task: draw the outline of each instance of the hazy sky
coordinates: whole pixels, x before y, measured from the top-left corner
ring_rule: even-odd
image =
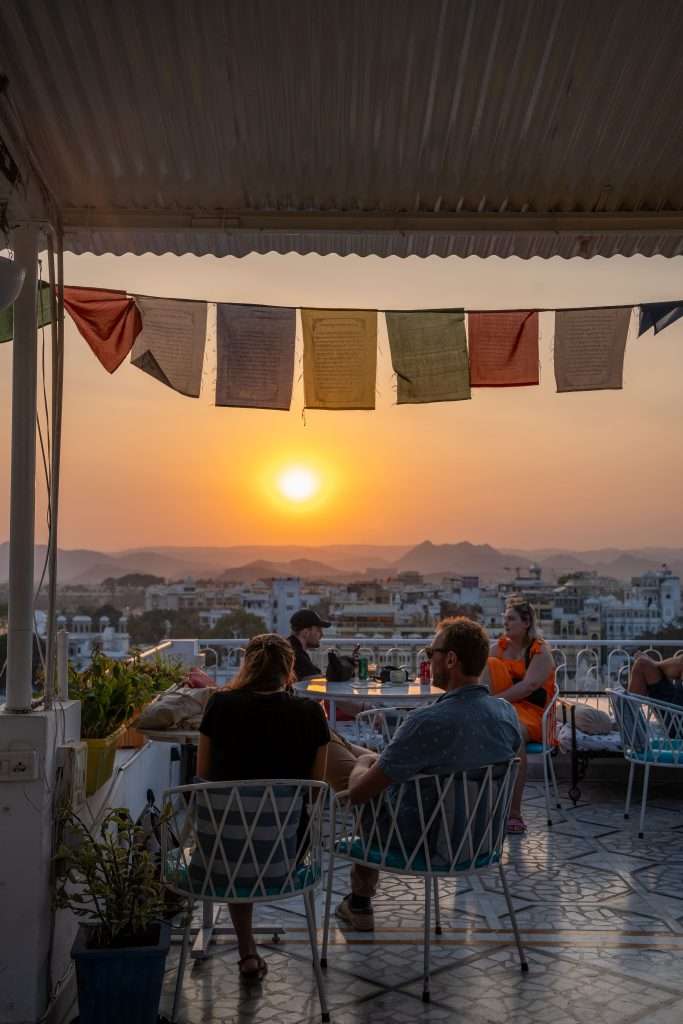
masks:
[[[294,396],[290,413],[212,408],[208,394],[197,400],[182,397],[126,363],[111,377],[103,370],[67,317],[65,397],[60,545],[113,550],[136,545],[274,543],[469,541],[521,547],[683,545],[683,320],[661,333],[637,339],[633,321],[627,350],[623,391],[557,395],[554,390],[551,314],[541,315],[541,387],[474,390],[471,402],[396,407],[384,320],[380,317],[377,409],[373,412],[308,411],[303,419],[299,335]],[[622,304],[683,298],[683,258],[562,260],[319,257],[274,254],[243,259],[202,257],[66,257],[66,282],[178,297],[301,305],[393,308],[468,307],[477,308]],[[11,344],[0,345],[0,541],[9,535]],[[277,473],[291,465],[309,466],[319,475],[322,490],[314,501],[296,506],[276,495]],[[39,481],[38,537],[45,538],[43,484]]]

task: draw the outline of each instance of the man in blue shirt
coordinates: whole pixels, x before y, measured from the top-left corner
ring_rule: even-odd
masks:
[[[349,778],[350,799],[355,803],[364,803],[390,787],[395,787],[419,774],[447,775],[462,771],[472,771],[489,764],[508,761],[515,756],[521,744],[517,715],[509,702],[491,696],[479,680],[489,654],[489,637],[480,625],[464,617],[442,620],[427,654],[431,661],[433,685],[446,691],[435,703],[412,712],[380,756],[369,754],[359,758]],[[358,930],[370,930],[374,925],[371,900],[378,876],[374,869],[354,866],[355,886],[337,908],[336,913]],[[415,835],[416,842],[420,832],[419,814],[414,800],[401,802],[399,817],[402,832]],[[365,882],[365,886],[358,886],[359,875]]]

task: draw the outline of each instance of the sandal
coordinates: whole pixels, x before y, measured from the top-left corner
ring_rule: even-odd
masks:
[[[254,953],[241,958],[238,962],[240,978],[247,983],[252,983],[260,981],[265,977],[268,971],[268,965],[264,959]],[[256,967],[249,970],[244,969],[244,965],[249,961],[256,961]]]
[[[507,827],[507,834],[520,835],[527,832],[527,825],[521,816],[511,816],[508,818]]]

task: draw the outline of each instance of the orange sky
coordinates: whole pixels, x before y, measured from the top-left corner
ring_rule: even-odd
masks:
[[[683,545],[681,523],[683,503],[683,320],[657,336],[631,337],[626,354],[624,391],[555,395],[552,367],[552,315],[541,316],[541,387],[520,389],[476,389],[470,402],[395,407],[384,320],[380,318],[377,410],[367,412],[302,412],[303,394],[298,350],[294,399],[290,413],[212,408],[207,395],[198,400],[183,398],[126,363],[111,377],[101,368],[67,317],[65,398],[60,545],[109,549],[158,544],[321,543],[346,542],[395,543],[468,541],[518,547]],[[615,304],[683,297],[683,259],[506,260],[271,256],[237,258],[186,257],[66,257],[67,282],[179,297],[302,305],[395,308],[454,306],[489,308]],[[0,345],[0,541],[8,536],[10,427],[11,345]],[[311,466],[321,475],[322,491],[314,501],[294,506],[274,493],[277,472],[292,464]],[[45,538],[42,482],[37,536]]]

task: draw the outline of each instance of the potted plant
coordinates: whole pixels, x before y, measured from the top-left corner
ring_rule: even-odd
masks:
[[[144,831],[135,824],[126,809],[118,808],[110,811],[93,833],[72,810],[64,811],[61,818],[62,838],[56,857],[56,902],[58,907],[71,909],[81,922],[71,952],[76,965],[80,1024],[156,1024],[171,931],[169,924],[163,920],[164,903],[159,864],[146,848]]]
[[[137,652],[132,657],[125,663],[134,695],[135,705],[132,715],[125,725],[125,730],[118,740],[117,747],[125,749],[138,748],[148,742],[144,734],[135,727],[135,722],[146,706],[172,686],[180,685],[187,672],[179,662],[158,659],[150,660],[142,660]]]
[[[113,661],[100,651],[94,651],[90,667],[82,672],[70,671],[69,696],[81,702],[81,735],[88,745],[86,784],[86,794],[90,795],[102,786],[112,774],[117,743],[134,709],[136,696],[124,664]]]

